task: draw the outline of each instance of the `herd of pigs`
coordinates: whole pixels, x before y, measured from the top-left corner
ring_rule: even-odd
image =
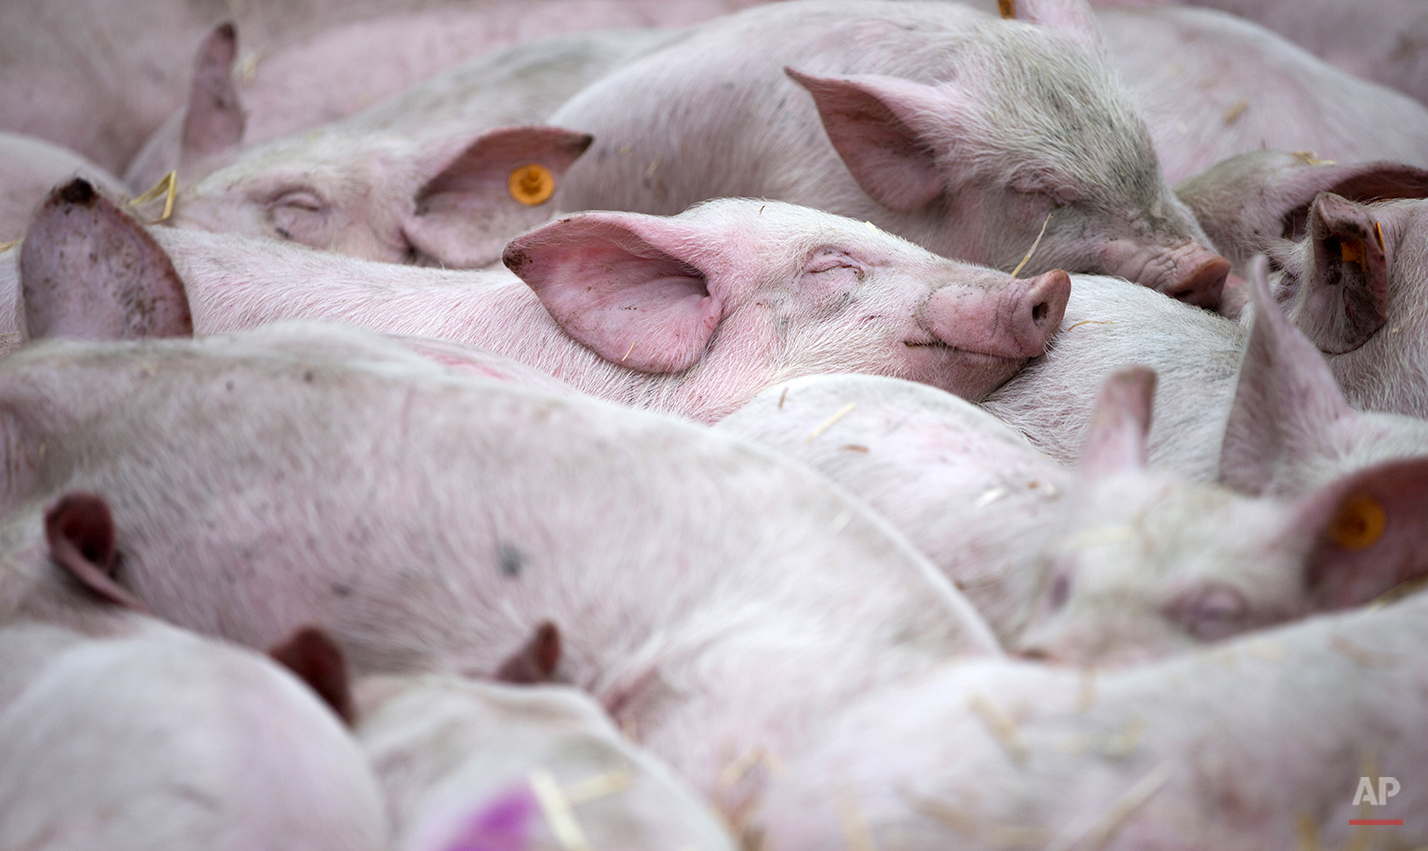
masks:
[[[1428,845],[1428,578],[1428,7],[1413,0],[1218,0],[1228,11],[1173,5],[927,0],[4,0],[0,13],[0,238],[0,471],[0,849],[404,851],[885,851],[921,849],[1417,849]]]

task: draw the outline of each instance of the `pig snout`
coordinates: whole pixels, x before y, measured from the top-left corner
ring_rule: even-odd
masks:
[[[1207,309],[1214,309],[1218,306],[1231,269],[1230,261],[1197,243],[1183,244],[1174,249],[1158,248],[1149,252],[1145,246],[1118,241],[1105,248],[1103,258],[1106,274],[1117,276],[1156,290],[1180,301]]]
[[[951,348],[1006,358],[1025,358],[1040,356],[1058,329],[1068,302],[1071,286],[1069,275],[1058,268],[1027,280],[1014,279],[1003,288],[986,290],[947,286],[936,290],[929,300],[925,317],[928,330],[940,341]]]

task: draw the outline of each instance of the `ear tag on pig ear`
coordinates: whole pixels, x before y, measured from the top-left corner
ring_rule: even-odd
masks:
[[[1386,512],[1380,503],[1371,497],[1359,496],[1346,501],[1340,507],[1331,524],[1330,531],[1333,542],[1343,549],[1354,551],[1368,549],[1382,537],[1386,527]]]
[[[1003,19],[1013,19],[1016,17],[1015,6],[1015,0],[998,0],[998,8],[1000,15]]]
[[[1386,251],[1384,239],[1380,223],[1375,221],[1374,226],[1375,236],[1381,253]]]
[[[1363,266],[1364,260],[1364,246],[1360,241],[1353,239],[1345,239],[1340,242],[1339,249],[1341,258],[1345,263],[1352,262]]]
[[[517,201],[528,206],[538,205],[548,200],[553,194],[555,187],[555,178],[549,169],[540,164],[532,163],[516,168],[510,175],[508,182],[509,193]]]

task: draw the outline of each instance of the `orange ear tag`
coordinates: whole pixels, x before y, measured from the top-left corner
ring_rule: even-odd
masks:
[[[1016,17],[1015,10],[1015,0],[998,0],[998,7],[1000,15],[1003,19],[1013,19]]]
[[[556,181],[549,169],[539,164],[532,163],[518,168],[511,173],[508,180],[508,191],[515,200],[527,206],[538,205],[548,200],[553,194]]]
[[[1381,253],[1382,252],[1386,251],[1381,225],[1377,220],[1374,225],[1376,239]]]
[[[1362,264],[1364,261],[1364,248],[1361,242],[1354,240],[1343,240],[1340,245],[1340,249],[1341,257],[1344,262],[1352,262]]]
[[[1386,514],[1382,504],[1370,497],[1362,496],[1343,502],[1332,522],[1330,531],[1334,543],[1346,550],[1362,550],[1371,547],[1382,537],[1386,527]]]

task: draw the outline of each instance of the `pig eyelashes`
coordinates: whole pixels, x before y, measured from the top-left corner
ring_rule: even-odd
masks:
[[[280,194],[267,204],[269,220],[280,237],[308,244],[314,244],[322,227],[326,224],[326,206],[317,194],[306,190],[291,190]]]

